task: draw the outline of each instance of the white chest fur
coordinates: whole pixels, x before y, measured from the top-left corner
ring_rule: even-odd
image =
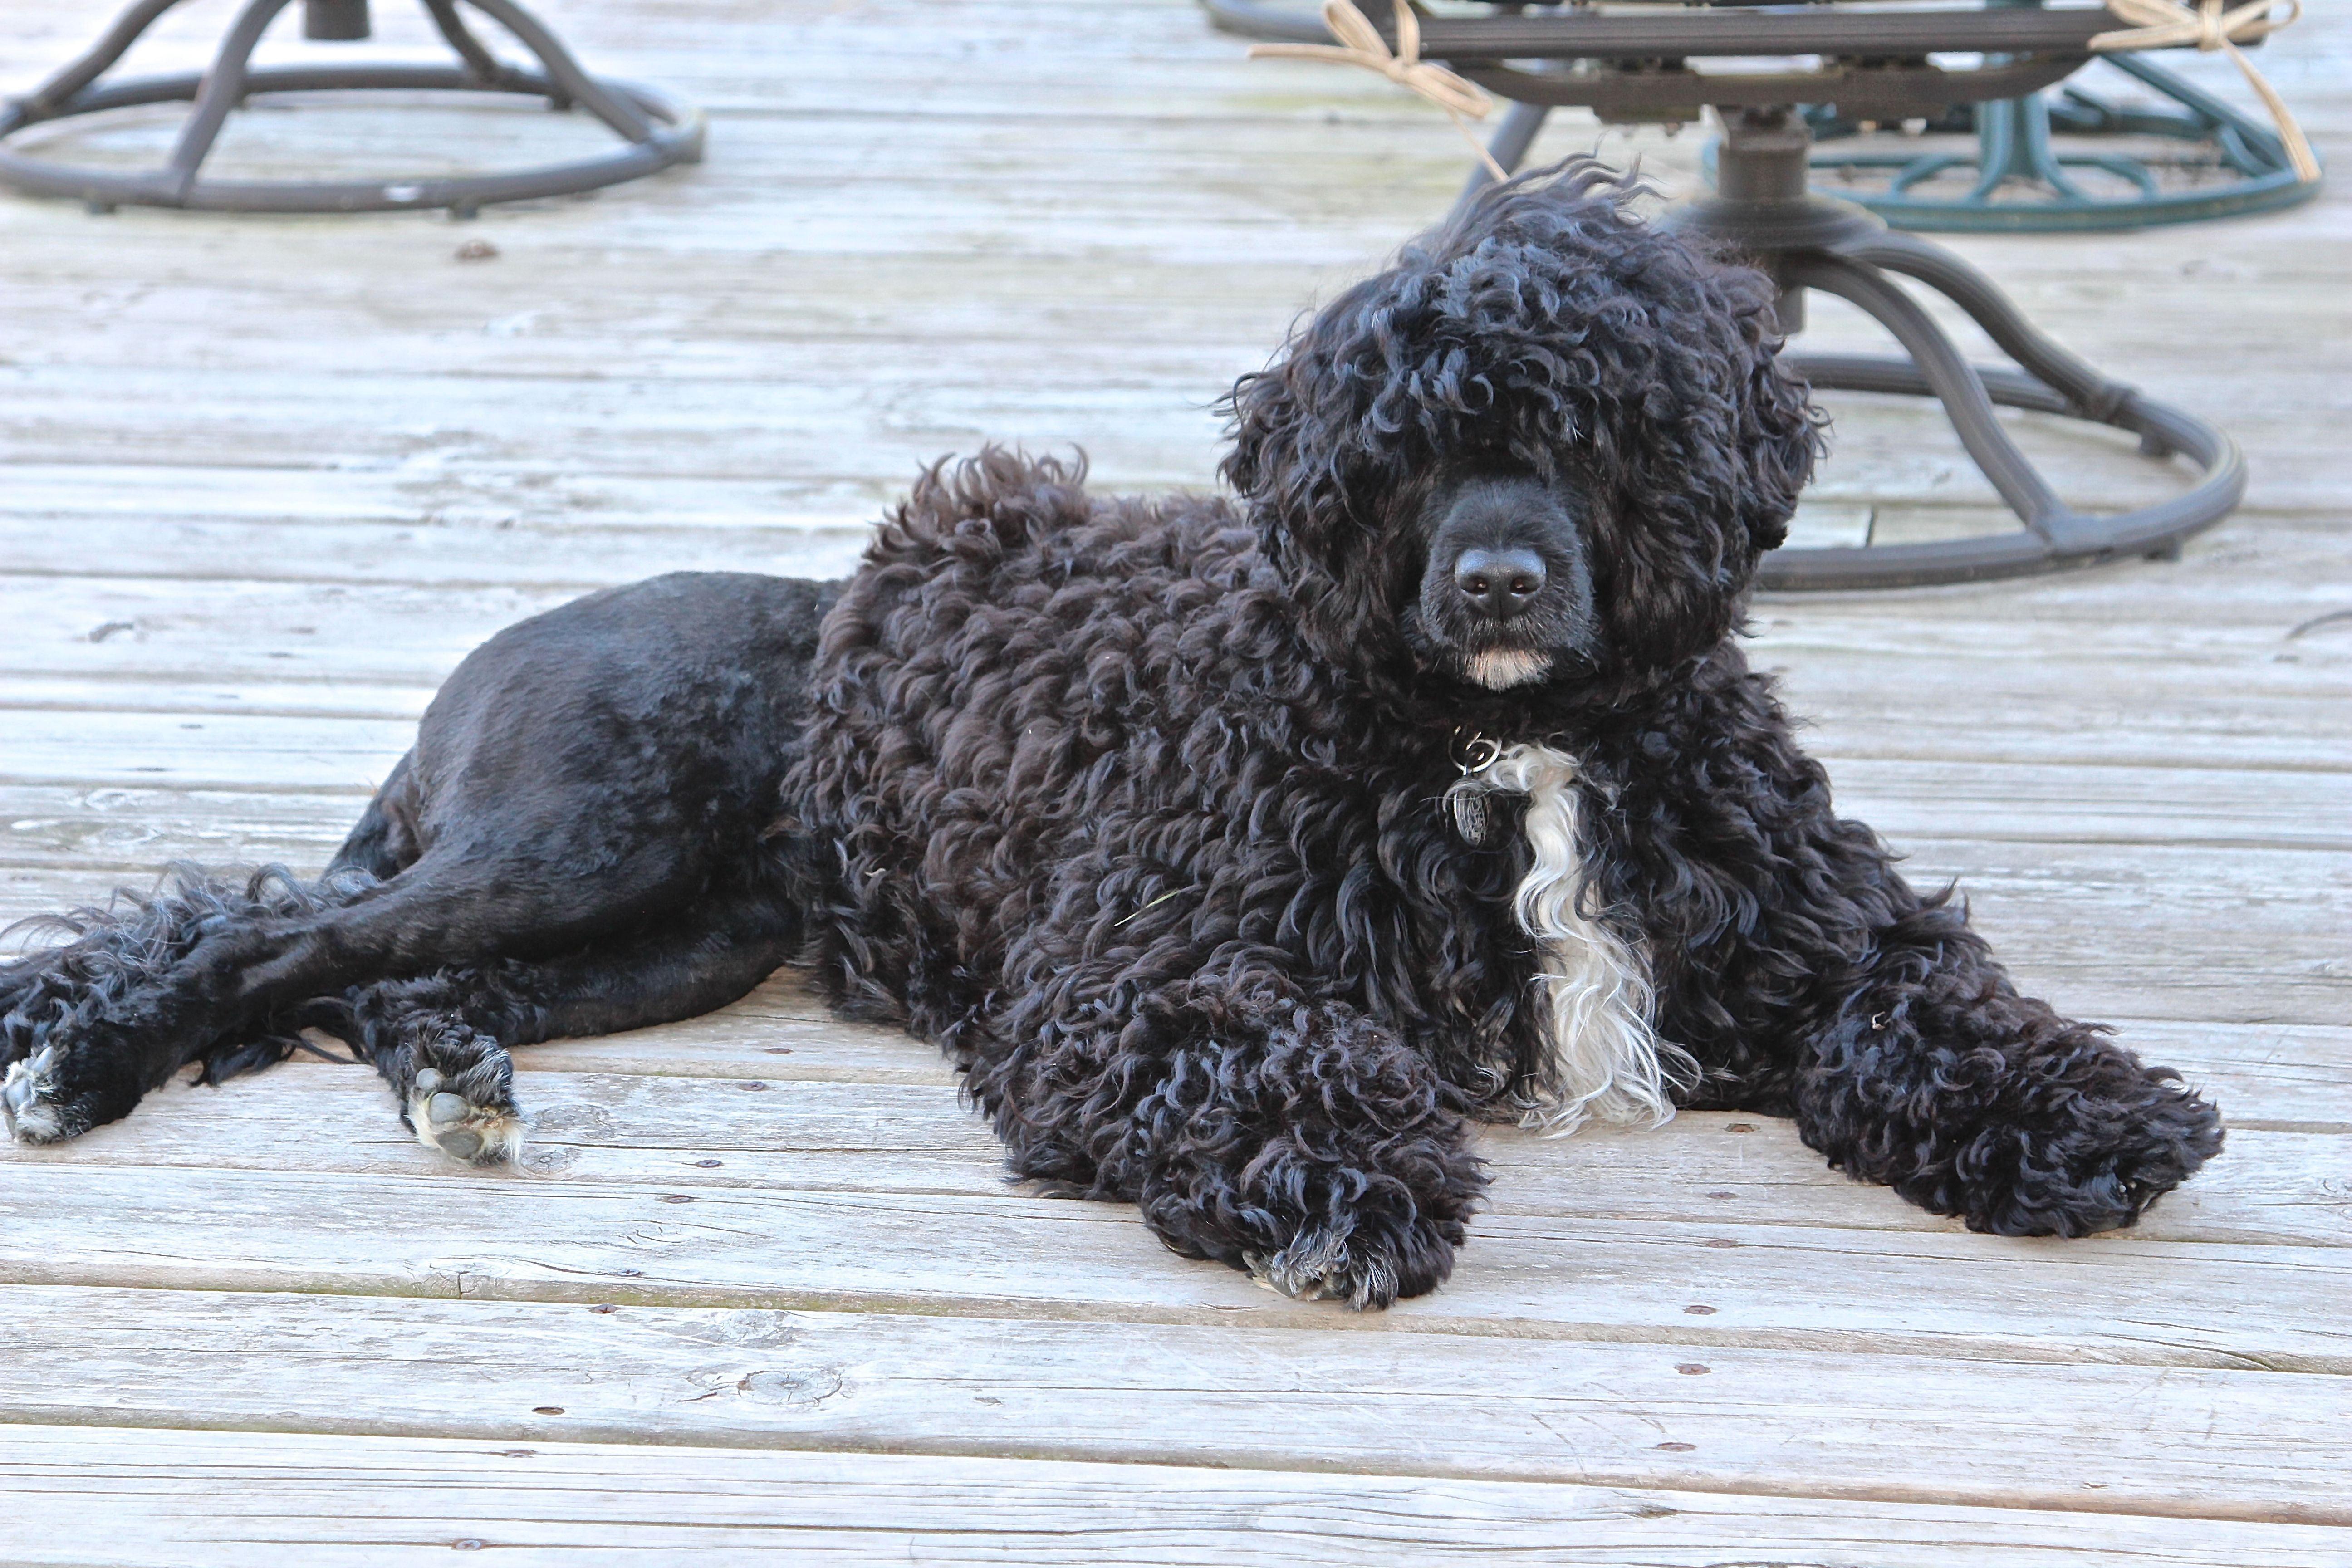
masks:
[[[1577,758],[1557,748],[1520,743],[1502,749],[1493,761],[1451,787],[1447,802],[1469,837],[1486,816],[1483,797],[1491,793],[1526,795],[1524,830],[1533,861],[1514,897],[1514,916],[1538,948],[1538,1002],[1547,1047],[1542,1065],[1527,1089],[1522,1125],[1558,1136],[1571,1132],[1589,1120],[1657,1126],[1674,1115],[1671,1090],[1696,1066],[1683,1049],[1658,1038],[1652,1025],[1653,992],[1644,957],[1594,917],[1587,896]]]

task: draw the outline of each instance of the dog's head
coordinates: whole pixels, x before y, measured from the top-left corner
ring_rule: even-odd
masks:
[[[1360,664],[1407,654],[1420,669],[1497,691],[1564,679],[1618,679],[1668,668],[1727,636],[1760,552],[1778,544],[1818,449],[1820,419],[1802,383],[1778,363],[1770,283],[1757,270],[1710,259],[1631,216],[1627,182],[1581,161],[1493,188],[1467,214],[1408,247],[1391,268],[1349,289],[1314,317],[1267,370],[1243,379],[1229,398],[1235,440],[1223,471],[1249,508],[1267,553],[1297,595],[1308,636],[1324,658]]]

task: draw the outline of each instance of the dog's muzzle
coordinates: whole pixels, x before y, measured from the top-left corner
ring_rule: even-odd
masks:
[[[1475,684],[1500,691],[1539,679],[1588,652],[1591,632],[1591,590],[1571,498],[1527,476],[1486,474],[1443,487],[1432,497],[1428,521],[1430,546],[1417,609],[1426,653]]]

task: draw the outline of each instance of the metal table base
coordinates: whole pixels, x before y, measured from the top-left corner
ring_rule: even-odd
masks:
[[[2174,556],[2186,538],[2226,517],[2242,497],[2248,476],[2236,443],[2212,426],[2116,382],[2041,334],[1982,273],[1852,203],[1824,199],[1807,189],[1813,133],[1793,105],[1832,98],[1843,112],[1896,119],[1965,102],[2021,99],[2068,76],[2090,58],[2089,39],[2113,23],[2104,10],[2026,4],[1966,8],[1690,5],[1622,12],[1498,10],[1494,16],[1430,17],[1422,27],[1423,53],[1513,102],[1489,143],[1490,157],[1507,172],[1524,161],[1551,106],[1585,104],[1611,119],[1694,121],[1706,102],[1727,125],[1717,160],[1717,195],[1669,207],[1660,223],[1758,262],[1780,282],[1782,332],[1801,332],[1808,289],[1837,294],[1890,329],[1907,358],[1791,354],[1818,388],[1933,397],[2022,530],[1948,542],[1846,548],[1786,547],[1766,555],[1759,574],[1765,586],[1786,589],[1879,588],[2022,575],[2138,556]],[[2193,487],[2168,502],[2098,516],[2068,507],[2000,424],[2000,405],[2078,418],[2133,431],[2151,460],[2186,455],[2203,470]],[[1328,35],[1311,12],[1250,0],[1202,0],[1215,26],[1248,36],[1323,42]],[[1939,291],[1980,325],[2020,370],[1974,368],[1896,278]],[[1690,71],[1686,58],[1819,56],[1822,70],[1711,74]],[[1947,71],[1932,62],[1937,50],[1981,53],[1983,68]],[[1491,179],[1484,166],[1474,170],[1461,199],[1468,203]]]
[[[573,194],[630,180],[700,158],[705,132],[701,114],[653,89],[591,77],[548,28],[512,0],[462,0],[510,32],[540,63],[537,70],[506,65],[467,27],[456,0],[419,0],[460,61],[456,66],[253,67],[248,62],[267,26],[294,0],[249,0],[206,71],[99,85],[99,79],[153,23],[182,0],[138,0],[95,47],[29,95],[0,107],[0,184],[32,195],[79,198],[99,212],[127,204],[219,211],[302,213],[447,208],[467,216],[484,204]],[[254,94],[354,89],[489,92],[536,97],[556,109],[583,108],[619,136],[624,144],[602,155],[516,172],[452,176],[331,181],[206,179],[202,168],[231,111]],[[135,174],[81,168],[26,154],[6,144],[9,138],[31,126],[115,109],[177,101],[193,105],[165,166]],[[368,37],[366,0],[308,0],[307,32],[312,38],[344,39]]]

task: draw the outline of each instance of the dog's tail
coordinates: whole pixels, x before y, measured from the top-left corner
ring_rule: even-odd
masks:
[[[0,967],[0,1067],[31,1056],[61,1029],[70,1034],[107,1016],[185,958],[203,939],[227,925],[298,917],[341,906],[378,884],[375,876],[356,868],[341,868],[314,881],[302,879],[282,866],[213,869],[175,862],[149,893],[119,889],[108,904],[26,919],[0,931],[0,943],[39,945]],[[290,1016],[206,1044],[195,1058],[208,1084],[276,1063],[299,1049],[314,1049],[300,1037],[299,1017]]]

